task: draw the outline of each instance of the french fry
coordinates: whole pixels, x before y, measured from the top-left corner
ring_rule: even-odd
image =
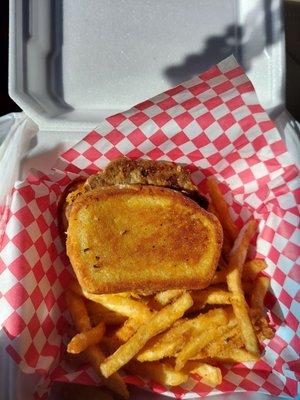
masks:
[[[211,357],[221,357],[227,355],[231,350],[241,348],[244,346],[243,338],[238,327],[236,327],[224,333],[224,335],[220,338],[211,342],[204,348],[202,353],[206,356]]]
[[[191,360],[187,361],[186,365],[195,360],[197,360],[211,364],[232,364],[246,362],[254,362],[258,360],[258,356],[254,355],[243,348],[226,348],[219,354],[212,356],[208,356],[204,354],[200,353]],[[182,369],[185,370],[185,367]]]
[[[85,350],[84,354],[89,361],[104,384],[114,392],[126,399],[130,397],[126,386],[122,379],[118,373],[113,374],[111,377],[107,378],[104,377],[99,368],[100,363],[106,358],[102,351],[99,345],[92,345]],[[91,325],[85,303],[82,297],[69,290],[65,293],[67,303],[76,328],[80,332],[85,332],[91,330]]]
[[[190,337],[192,331],[202,332],[212,325],[219,325],[228,319],[226,313],[223,309],[214,309],[216,310],[211,310],[192,319],[187,319],[179,320],[167,331],[151,339],[142,350],[136,358],[140,361],[153,361],[168,357],[174,356],[183,346]]]
[[[192,306],[193,302],[189,293],[185,293],[173,303],[164,307],[163,309],[154,314],[150,320],[139,327],[135,334],[114,353],[103,362],[100,366],[101,371],[104,376],[109,377],[110,375],[118,370],[135,356],[151,338],[170,327],[176,320],[182,317],[186,310]]]
[[[151,316],[151,312],[147,306],[141,302],[128,297],[124,297],[117,294],[102,294],[104,295],[93,294],[83,291],[85,297],[104,306],[105,307],[110,310],[116,312],[129,318],[134,318],[141,321],[145,321]]]
[[[97,325],[100,321],[104,321],[106,325],[119,325],[125,322],[126,318],[126,317],[113,311],[109,310],[100,304],[92,301],[87,301],[86,305],[91,322],[92,321],[93,325]]]
[[[133,374],[141,376],[152,380],[163,385],[170,386],[177,386],[187,381],[188,377],[188,374],[180,371],[175,371],[173,367],[166,363],[160,362],[145,362],[141,363],[135,360],[131,360],[126,364],[124,368]]]
[[[248,307],[244,296],[241,279],[242,269],[246,258],[249,245],[257,226],[256,221],[250,220],[241,230],[236,240],[233,248],[231,252],[228,267],[227,282],[228,288],[232,294],[231,301],[233,309],[241,330],[245,345],[247,350],[255,355],[259,354],[259,350],[257,338],[248,312]]]
[[[200,376],[202,381],[207,384],[214,387],[222,383],[222,374],[220,368],[211,365],[207,363],[196,361],[188,361],[185,366],[183,370],[183,371],[187,373],[187,374],[192,373]]]
[[[264,260],[256,259],[246,262],[249,245],[257,226],[255,221],[251,220],[239,231],[230,215],[229,208],[214,178],[209,178],[207,184],[211,202],[208,210],[218,217],[223,228],[224,238],[218,269],[209,287],[201,290],[170,289],[157,293],[146,290],[108,294],[95,294],[84,291],[76,280],[71,283],[66,294],[67,301],[77,332],[68,345],[69,356],[80,353],[78,359],[89,361],[105,385],[125,398],[129,396],[126,386],[117,372],[120,368],[167,386],[177,386],[187,381],[189,374],[198,374],[203,382],[213,387],[222,383],[221,369],[217,367],[221,363],[253,362],[259,358],[258,339],[262,340],[274,337],[274,331],[270,328],[267,320],[262,314],[264,298],[269,284],[269,278],[256,276],[267,266]],[[245,295],[249,301],[250,307],[246,304]],[[109,326],[105,335],[105,325]],[[199,310],[203,311],[194,317]]]
[[[238,234],[238,230],[230,215],[228,206],[220,190],[216,181],[213,177],[209,177],[207,181],[207,185],[209,194],[212,201],[212,204],[217,214],[225,232],[228,234],[232,242],[235,240]]]
[[[223,235],[222,254],[222,259],[223,257],[224,261],[228,261],[229,256],[232,246],[232,239],[225,229],[224,228],[222,221],[222,216],[219,215],[216,209],[211,202],[209,205],[208,211],[215,215],[220,221],[222,225],[223,229]],[[220,195],[222,196],[221,192]],[[231,218],[230,215],[229,218]]]
[[[228,328],[225,324],[226,324],[228,320],[226,316],[224,316],[224,319],[220,325],[224,326],[219,326],[216,324],[215,326],[211,324],[210,328],[200,333],[196,330],[194,330],[193,334],[190,339],[180,351],[176,358],[175,370],[181,370],[184,366],[187,361],[193,357],[204,348],[207,344],[216,339],[222,337]]]
[[[260,311],[260,313],[262,312],[264,305],[264,299],[267,292],[269,286],[270,280],[268,277],[263,276],[257,278],[251,295],[250,307],[253,309],[256,309]]]
[[[111,335],[107,336],[104,336],[102,341],[107,348],[110,354],[114,352],[125,342],[129,340],[129,339],[136,331],[141,324],[140,322],[135,319],[127,319],[124,324]]]
[[[190,310],[191,312],[200,310],[202,308],[207,304],[222,304],[231,304],[230,299],[231,301],[231,293],[215,286],[212,286],[208,288],[203,290],[201,290],[191,291],[192,298],[194,303]]]
[[[234,363],[249,362],[253,362],[257,361],[259,357],[256,355],[254,355],[246,350],[242,348],[230,348],[232,349],[225,350],[222,354],[223,355],[216,356],[212,359],[219,362],[226,363]]]
[[[208,211],[213,214],[219,218],[219,217],[215,208],[213,204],[210,202],[208,207]]]
[[[225,230],[223,236],[223,241],[221,255],[225,262],[228,262],[230,254],[232,247],[232,242],[230,238],[225,234]]]
[[[189,333],[191,330],[191,324],[189,324],[190,320],[178,320],[169,330],[160,334],[151,339],[141,351],[137,356],[137,360],[142,362],[147,361],[156,361],[166,357],[174,356],[177,351],[182,347],[188,337]]]
[[[258,273],[265,269],[267,266],[265,261],[260,259],[254,259],[246,262],[243,267],[242,274],[242,279],[245,283],[249,281],[254,281]],[[227,266],[223,264],[223,269],[219,270],[221,271],[216,271],[216,272],[211,283],[212,285],[226,282],[227,272],[226,268]]]
[[[118,394],[127,400],[129,398],[129,394],[126,385],[118,373],[114,373],[108,378],[104,377],[100,370],[99,365],[105,360],[105,356],[101,349],[99,345],[92,345],[85,350],[85,354],[90,364],[91,364],[95,371],[103,382],[105,386],[106,386],[114,392]]]
[[[250,318],[248,312],[248,308],[247,304],[243,295],[238,294],[232,296],[232,304],[234,312],[239,322],[242,334],[246,349],[255,355],[259,355],[259,350],[257,337]]]
[[[134,334],[141,324],[142,323],[138,320],[133,318],[129,318],[131,319],[126,320],[122,326],[115,332],[115,336],[122,342],[125,342]]]
[[[90,346],[91,345],[96,344],[100,342],[104,334],[105,330],[105,325],[103,321],[101,321],[98,325],[91,329],[81,333],[79,333],[72,338],[67,347],[67,351],[70,353],[76,354],[80,353]]]
[[[235,242],[232,250],[230,255],[230,259],[228,265],[227,284],[228,284],[228,275],[234,270],[238,270],[241,276],[243,268],[247,254],[250,242],[255,233],[257,226],[257,222],[252,219],[246,224],[244,226],[240,231],[238,236]],[[234,280],[234,286],[237,286],[236,280]],[[229,279],[229,282],[231,282],[231,279]],[[240,287],[240,284],[237,285]]]
[[[154,298],[155,298],[156,301],[162,305],[166,305],[175,298],[179,297],[183,292],[183,290],[178,289],[174,289],[172,290],[168,290],[161,292],[157,293]]]
[[[245,281],[254,281],[258,273],[265,269],[266,269],[267,266],[265,261],[260,259],[253,259],[253,260],[246,262],[243,268],[243,272],[242,279]]]
[[[211,341],[203,350],[191,359],[201,359],[207,357],[213,357],[219,355],[223,350],[227,350],[232,347],[230,342],[233,338],[241,336],[240,330],[237,324],[235,317],[230,319],[229,323],[227,324],[227,328],[221,338],[216,339]],[[243,347],[243,341],[241,341],[241,345],[236,347]],[[235,342],[236,345],[236,341]]]
[[[78,332],[84,332],[90,330],[91,328],[90,320],[88,314],[84,301],[80,296],[71,291],[67,291],[65,294],[66,299],[68,307],[70,311],[75,327],[76,328]]]

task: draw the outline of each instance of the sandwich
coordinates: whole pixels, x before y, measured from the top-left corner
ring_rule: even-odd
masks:
[[[223,238],[222,226],[216,216],[207,211],[208,202],[205,196],[201,195],[191,180],[190,174],[184,167],[171,162],[144,160],[131,160],[124,157],[110,162],[105,170],[77,182],[69,188],[63,199],[61,223],[66,234],[66,251],[79,283],[85,292],[97,294],[105,293],[136,292],[147,290],[154,292],[170,289],[201,289],[209,286],[217,267],[221,251]]]

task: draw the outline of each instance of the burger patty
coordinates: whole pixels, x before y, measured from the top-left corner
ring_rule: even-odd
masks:
[[[123,157],[110,162],[103,171],[93,175],[88,178],[84,186],[86,191],[101,187],[123,185],[132,185],[134,184],[158,186],[172,189],[181,192],[189,197],[199,204],[203,208],[207,209],[208,205],[208,201],[206,197],[200,194],[197,187],[191,182],[190,174],[183,166],[175,164],[171,162],[146,160],[141,159],[133,160]]]
[[[145,160],[141,159],[133,160],[123,157],[110,162],[104,170],[96,174],[91,175],[84,183],[84,178],[77,179],[66,188],[59,202],[59,214],[58,223],[63,242],[65,242],[65,233],[68,227],[68,219],[72,205],[76,198],[85,192],[101,187],[128,185],[147,185],[163,187],[178,191],[190,198],[206,210],[208,207],[208,199],[199,193],[197,187],[192,183],[189,172],[183,167],[172,162]]]

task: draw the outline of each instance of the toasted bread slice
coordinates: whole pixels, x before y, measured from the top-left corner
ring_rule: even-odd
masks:
[[[91,293],[112,293],[126,291],[144,290],[144,289],[157,291],[176,288],[199,289],[208,286],[215,272],[221,249],[223,236],[221,225],[216,217],[202,209],[197,203],[180,193],[170,189],[151,186],[132,186],[98,188],[81,194],[74,202],[70,214],[67,235],[67,253],[82,288]]]

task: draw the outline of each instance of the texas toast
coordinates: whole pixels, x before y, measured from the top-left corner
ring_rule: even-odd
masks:
[[[69,224],[67,232],[67,253],[80,284],[84,290],[93,293],[112,293],[147,289],[157,291],[174,288],[199,289],[208,286],[214,274],[220,254],[222,243],[222,228],[217,218],[188,197],[178,191],[153,185],[124,185],[102,186],[97,184],[93,189],[89,188],[73,198],[69,216]],[[91,185],[91,178],[86,183]]]

